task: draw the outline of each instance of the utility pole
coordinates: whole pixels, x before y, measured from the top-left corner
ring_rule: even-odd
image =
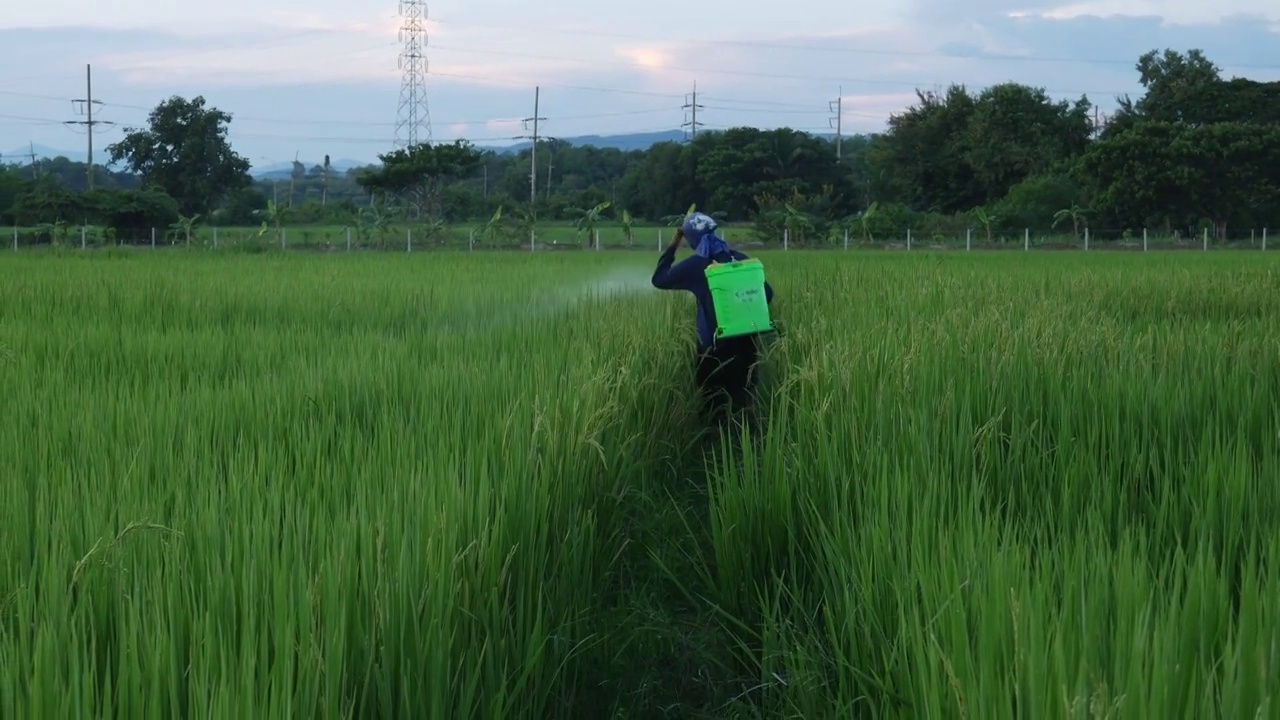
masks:
[[[34,149],[34,143],[29,141],[29,149],[30,151],[29,156],[31,160],[31,166],[33,175],[33,179],[39,179],[40,167]]]
[[[533,125],[531,149],[531,212],[536,204],[536,181],[537,177],[536,168],[536,151],[538,139],[540,91],[540,87],[535,86],[535,100],[534,111],[532,119]]]
[[[842,95],[843,97],[842,86],[838,91],[838,95],[837,99],[829,104],[830,110],[835,114],[831,120],[834,124],[836,132],[836,150],[838,162],[842,157]]]
[[[1094,113],[1092,131],[1090,136],[1096,139],[1101,137],[1108,123],[1109,118],[1106,113],[1102,113],[1099,106],[1095,105],[1093,107]]]
[[[530,158],[530,209],[531,217],[536,217],[535,211],[537,199],[537,177],[536,154],[537,144],[540,138],[539,133],[539,123],[547,119],[539,116],[540,106],[540,87],[535,86],[535,94],[534,111],[533,116],[522,120],[524,126],[527,130],[532,122],[532,135],[515,136],[511,139],[531,139]],[[536,250],[536,230],[531,230],[530,241],[530,251]],[[486,175],[486,188],[487,186],[487,173]]]
[[[696,139],[698,127],[702,125],[697,118],[697,111],[703,107],[697,101],[697,90],[695,81],[692,94],[686,96],[686,101],[682,108],[689,119],[682,123],[681,128],[687,127],[689,128],[687,141]]]
[[[536,153],[537,143],[539,139],[539,122],[547,119],[539,116],[540,94],[540,87],[535,87],[535,100],[533,116],[522,120],[526,129],[530,128],[528,123],[532,122],[532,135],[518,136],[512,139],[532,139],[530,158],[531,165],[530,174],[530,195],[531,211],[536,204],[537,196],[536,184],[537,178]]]
[[[93,111],[94,105],[102,105],[102,102],[93,100],[92,93],[91,66],[86,64],[86,98],[72,101],[76,103],[82,103],[85,109],[86,119],[78,121],[65,121],[64,124],[73,125],[84,125],[87,130],[88,143],[87,148],[87,189],[92,191],[94,174],[93,149],[93,131],[95,126],[101,124],[115,124],[93,119]]]
[[[329,179],[329,175],[331,163],[330,156],[325,153],[323,167],[322,194],[322,206],[327,205],[327,188]]]

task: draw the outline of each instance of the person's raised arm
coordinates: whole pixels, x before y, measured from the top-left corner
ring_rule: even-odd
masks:
[[[664,250],[659,259],[651,281],[655,288],[666,290],[691,289],[693,267],[685,261],[673,265],[676,251],[683,239],[682,233],[678,230],[670,243]]]

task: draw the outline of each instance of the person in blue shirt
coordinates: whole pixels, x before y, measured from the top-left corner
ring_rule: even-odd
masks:
[[[758,336],[744,336],[715,340],[715,312],[705,271],[712,262],[725,263],[749,258],[743,253],[733,249],[718,235],[717,221],[705,214],[695,211],[686,218],[660,257],[652,277],[652,285],[657,289],[687,291],[694,295],[696,302],[696,382],[713,415],[725,409],[727,403],[734,407],[750,406],[755,387],[755,368],[759,355]],[[675,264],[675,256],[683,240],[694,254]],[[765,282],[766,301],[771,304],[774,292],[771,286]]]

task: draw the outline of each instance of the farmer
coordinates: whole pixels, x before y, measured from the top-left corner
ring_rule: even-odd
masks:
[[[684,290],[693,294],[696,301],[696,382],[713,415],[723,409],[726,399],[734,406],[748,406],[752,398],[755,382],[754,370],[758,357],[758,337],[754,335],[715,339],[716,318],[705,270],[713,261],[723,263],[747,259],[746,255],[731,248],[717,233],[717,221],[705,214],[696,211],[687,217],[659,258],[652,280],[653,287],[664,290]],[[673,265],[675,255],[683,239],[695,254]],[[766,301],[772,303],[773,289],[765,282]]]

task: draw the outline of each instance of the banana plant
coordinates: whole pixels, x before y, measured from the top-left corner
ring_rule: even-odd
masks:
[[[634,246],[634,220],[628,210],[624,209],[621,216],[621,222],[622,230],[628,246]]]
[[[66,245],[70,237],[70,227],[66,220],[59,219],[52,225],[52,244],[59,247]]]
[[[873,241],[871,230],[871,223],[875,218],[879,210],[878,201],[874,201],[861,214],[859,218],[863,236],[865,242],[869,244]]]
[[[442,219],[438,217],[427,218],[421,223],[424,231],[424,240],[427,242],[436,241],[440,244],[444,244],[444,234],[448,224]]]
[[[992,225],[998,220],[997,216],[989,214],[984,207],[980,206],[974,209],[975,216],[984,227],[988,244],[992,243]]]
[[[684,220],[694,213],[697,208],[696,203],[690,205],[687,211],[683,214],[669,215],[662,218],[662,222],[669,227],[678,227],[683,224]]]
[[[1086,215],[1087,211],[1078,205],[1073,204],[1070,208],[1066,208],[1058,211],[1054,215],[1052,228],[1055,228],[1064,221],[1069,219],[1071,221],[1073,230],[1073,237],[1078,240],[1080,223]]]
[[[499,205],[491,217],[480,230],[482,242],[492,247],[496,245],[503,229],[503,206]]]
[[[802,245],[806,235],[814,230],[814,225],[811,219],[807,215],[796,208],[790,203],[783,203],[784,211],[784,226],[788,234],[789,242],[798,242]]]
[[[536,242],[537,219],[536,210],[529,207],[521,207],[517,210],[516,227],[517,234],[520,238],[530,240],[531,246]]]
[[[184,236],[186,244],[190,246],[191,242],[192,232],[198,219],[201,217],[199,213],[190,217],[179,215],[178,220],[170,225],[170,229]]]
[[[385,249],[388,234],[390,227],[391,215],[376,206],[362,208],[358,220],[367,238],[371,239],[376,233],[380,248]]]
[[[597,225],[601,218],[602,213],[613,204],[609,201],[604,201],[589,209],[574,208],[571,210],[579,216],[575,223],[579,237],[586,233],[585,247],[589,248]]]
[[[275,229],[275,242],[280,242],[283,236],[283,221],[288,208],[278,204],[272,199],[268,199],[266,209],[259,212],[265,215],[265,218],[258,233],[258,237],[263,237],[271,227]]]

